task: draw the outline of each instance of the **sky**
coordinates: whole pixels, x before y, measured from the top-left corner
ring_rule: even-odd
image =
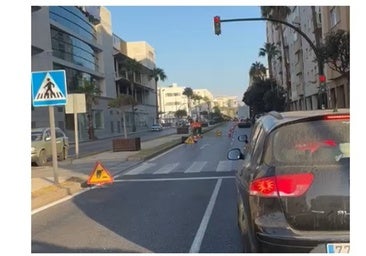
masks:
[[[264,21],[228,22],[221,22],[221,35],[217,36],[214,32],[213,17],[217,15],[222,19],[251,18],[260,17],[260,6],[106,6],[111,13],[113,33],[125,41],[129,42],[140,41],[145,41],[154,48],[156,66],[164,70],[168,78],[163,81],[159,81],[158,85],[164,87],[176,83],[182,87],[190,87],[194,89],[207,89],[215,96],[237,96],[240,100],[248,85],[249,79],[249,70],[252,63],[259,61],[267,66],[266,58],[258,57],[259,51],[266,41],[266,28]]]

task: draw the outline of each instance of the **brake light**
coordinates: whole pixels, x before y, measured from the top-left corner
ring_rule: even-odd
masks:
[[[340,114],[338,115],[328,115],[324,116],[324,120],[350,120],[350,115],[348,114]]]
[[[249,191],[250,195],[265,197],[275,197],[280,196],[295,197],[300,196],[306,192],[312,183],[313,179],[313,174],[309,173],[301,173],[299,174],[291,174],[274,176],[270,177],[260,178],[255,180],[251,182]]]

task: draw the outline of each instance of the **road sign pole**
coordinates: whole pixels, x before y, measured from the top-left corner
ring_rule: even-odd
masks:
[[[74,125],[75,141],[75,156],[77,159],[79,154],[79,150],[78,133],[78,123],[77,114],[78,113],[74,112]]]
[[[57,167],[58,169],[57,162],[57,155],[56,140],[55,127],[54,108],[53,106],[49,106],[49,116],[50,122],[51,136],[52,154],[53,171],[54,175],[54,182],[55,184],[59,184],[59,182],[57,172]]]

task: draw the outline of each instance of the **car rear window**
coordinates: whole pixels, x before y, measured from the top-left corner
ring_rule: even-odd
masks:
[[[283,126],[274,131],[271,136],[269,153],[271,154],[271,161],[274,161],[278,164],[294,164],[298,163],[305,164],[326,164],[339,162],[342,159],[350,159],[350,120],[319,120],[317,121],[312,121],[296,123]]]

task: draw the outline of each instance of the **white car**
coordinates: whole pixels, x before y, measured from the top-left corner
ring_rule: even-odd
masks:
[[[151,131],[161,131],[163,128],[161,124],[153,124],[151,127]]]

